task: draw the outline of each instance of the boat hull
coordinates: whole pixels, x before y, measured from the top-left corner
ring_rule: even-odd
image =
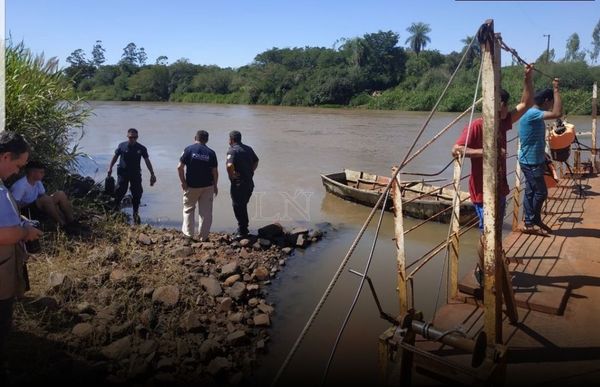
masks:
[[[322,182],[327,192],[343,199],[370,207],[374,207],[389,182],[389,177],[373,175],[368,173],[346,170],[345,172],[321,175]],[[452,205],[451,197],[455,191],[440,188],[420,182],[409,182],[402,185],[403,208],[403,215],[418,219],[430,219],[437,222],[449,223],[451,218],[451,210],[442,211]],[[475,218],[476,214],[473,206],[469,200],[464,200],[460,209],[460,224],[465,224]],[[389,199],[386,204],[386,210],[391,211],[393,202]],[[436,192],[421,198],[416,198],[424,193],[432,191]],[[467,193],[461,193],[461,198],[466,199]]]

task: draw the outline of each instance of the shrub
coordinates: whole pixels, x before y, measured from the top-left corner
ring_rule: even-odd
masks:
[[[46,61],[42,55],[35,56],[21,43],[15,45],[9,41],[6,48],[6,130],[15,131],[25,136],[32,146],[32,154],[30,158],[41,161],[46,164],[50,186],[61,186],[68,171],[73,165],[78,154],[77,146],[72,144],[83,134],[83,124],[90,111],[79,98],[71,99],[72,87],[58,68],[58,61],[54,58]]]

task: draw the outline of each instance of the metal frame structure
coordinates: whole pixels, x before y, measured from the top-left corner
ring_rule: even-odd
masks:
[[[518,318],[516,305],[502,249],[501,230],[502,221],[497,190],[499,180],[498,171],[499,154],[497,140],[500,112],[500,35],[494,33],[493,20],[488,20],[481,28],[478,36],[482,51],[484,138],[483,150],[484,190],[484,331],[475,339],[471,339],[456,331],[442,331],[431,323],[424,322],[422,315],[414,310],[408,299],[408,286],[414,271],[407,278],[403,220],[401,215],[402,205],[400,190],[400,174],[395,175],[392,196],[394,206],[395,238],[397,249],[398,279],[398,291],[400,315],[395,324],[379,337],[379,350],[383,382],[389,382],[391,362],[400,361],[400,367],[398,378],[401,385],[410,385],[414,368],[446,382],[455,382],[473,385],[503,385],[506,366],[506,350],[502,338],[502,298],[506,304],[508,317],[514,323]],[[459,233],[460,200],[456,194],[452,208],[453,220],[450,225],[449,238],[445,246],[449,250],[448,293],[450,298],[455,298],[458,294]],[[415,345],[417,335],[423,339],[444,344],[456,349],[473,354],[470,366],[455,363]],[[459,192],[459,185],[461,178],[461,160],[457,158],[455,162],[453,183],[455,192]]]

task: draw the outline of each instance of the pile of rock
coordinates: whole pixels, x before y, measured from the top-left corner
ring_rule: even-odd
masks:
[[[296,229],[287,232],[279,225],[273,224],[260,229],[256,237],[234,241],[228,234],[211,234],[209,242],[194,242],[177,231],[144,227],[135,229],[116,243],[91,248],[67,267],[51,271],[47,280],[47,291],[25,307],[47,310],[53,323],[53,340],[65,342],[70,352],[90,363],[90,368],[110,382],[239,384],[250,382],[258,353],[264,350],[269,338],[267,328],[276,309],[265,300],[264,288],[282,267],[295,247],[303,248],[324,236],[320,230]],[[35,266],[49,264],[42,259],[30,266],[30,271],[36,271]]]

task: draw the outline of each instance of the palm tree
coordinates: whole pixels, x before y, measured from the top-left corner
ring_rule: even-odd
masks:
[[[407,30],[411,35],[406,41],[405,43],[409,43],[412,50],[418,55],[421,50],[430,42],[430,38],[426,35],[432,31],[428,24],[419,22],[417,23],[413,23]]]
[[[460,41],[465,45],[462,50],[463,54],[466,50],[469,50],[466,57],[466,63],[467,67],[471,67],[476,59],[480,56],[481,52],[479,44],[477,40],[473,41],[475,37],[473,36],[467,36]]]
[[[468,54],[477,57],[480,55],[480,48],[479,44],[476,39],[472,44],[474,37],[475,36],[466,36],[465,38],[460,41],[464,44],[463,52],[465,51],[464,50],[470,47],[470,51],[472,51]]]

